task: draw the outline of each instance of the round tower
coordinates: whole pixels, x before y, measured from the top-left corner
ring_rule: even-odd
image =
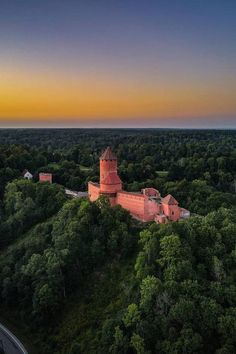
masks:
[[[113,153],[110,147],[107,147],[107,148],[103,153],[100,158],[100,193],[103,194],[107,195],[109,197],[115,197],[116,192],[121,190],[122,188],[122,183],[117,173],[117,159],[115,155]]]

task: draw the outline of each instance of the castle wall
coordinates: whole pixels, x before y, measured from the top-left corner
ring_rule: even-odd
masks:
[[[96,183],[90,182],[88,184],[88,194],[90,201],[94,201],[97,200],[100,194],[100,185]]]
[[[100,195],[108,196],[111,206],[120,205],[131,213],[132,216],[142,221],[155,221],[159,223],[164,223],[169,221],[167,220],[177,221],[181,218],[186,218],[190,215],[189,211],[179,207],[177,201],[170,195],[169,195],[162,199],[159,191],[153,188],[146,188],[142,189],[142,193],[127,192],[122,190],[122,183],[117,172],[117,159],[109,147],[108,147],[101,156],[100,161],[100,184],[91,182],[88,183],[88,195],[90,200],[94,201],[98,199]]]
[[[116,196],[109,196],[110,205],[113,207],[113,206],[117,205],[117,200]]]
[[[117,184],[105,184],[101,183],[100,186],[101,193],[117,193],[115,192],[120,191],[122,190],[122,186],[121,183]]]
[[[149,197],[160,197],[160,192],[157,190],[153,188],[147,187],[149,188],[144,188],[140,191],[144,194]]]
[[[42,182],[47,182],[52,183],[52,174],[50,173],[39,173],[39,181]]]
[[[162,210],[162,208],[160,204],[157,204],[157,202],[153,200],[147,200],[146,203],[146,210],[145,210],[147,217],[148,215],[149,220],[153,220],[156,214],[161,212]]]
[[[146,219],[145,218],[145,199],[146,199],[144,195],[140,194],[125,192],[122,191],[117,193],[116,203],[120,205],[125,209],[129,210],[132,215],[142,220]]]
[[[180,219],[180,207],[177,205],[173,205],[165,204],[163,203],[162,205],[163,209],[163,213],[172,221],[176,221]]]
[[[167,218],[164,214],[158,215],[160,214],[157,214],[154,219],[156,222],[162,224],[167,222]]]

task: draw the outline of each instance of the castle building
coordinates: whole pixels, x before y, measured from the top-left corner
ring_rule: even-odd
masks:
[[[39,172],[39,181],[42,182],[49,182],[51,185],[52,181],[52,174],[50,173],[45,173],[41,172],[40,174]]]
[[[121,205],[123,208],[128,210],[134,218],[144,222],[151,221],[155,221],[158,223],[165,223],[169,221],[176,221],[190,217],[190,211],[180,207],[176,199],[170,194],[162,198],[158,190],[151,188],[145,188],[140,191],[142,192],[128,192],[123,190],[122,183],[117,171],[117,159],[109,146],[103,153],[100,158],[100,183],[88,182],[88,194],[90,201],[94,201],[99,198],[100,195],[104,195],[109,198],[111,206],[117,205]]]

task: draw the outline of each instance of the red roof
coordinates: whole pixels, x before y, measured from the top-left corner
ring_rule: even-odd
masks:
[[[110,147],[107,147],[105,151],[102,154],[100,158],[102,160],[117,160],[116,156],[115,155],[112,151]]]
[[[102,180],[102,184],[108,184],[106,185],[118,184],[122,183],[119,176],[118,176],[116,172],[112,172],[110,173]]]
[[[169,193],[166,197],[162,198],[162,201],[160,201],[164,204],[173,205],[178,205],[178,204],[177,200],[171,195]]]

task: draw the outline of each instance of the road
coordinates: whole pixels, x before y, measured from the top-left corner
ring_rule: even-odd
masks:
[[[5,354],[28,354],[28,353],[24,347],[20,342],[6,327],[1,324],[0,325],[0,349],[2,343],[5,351]]]

